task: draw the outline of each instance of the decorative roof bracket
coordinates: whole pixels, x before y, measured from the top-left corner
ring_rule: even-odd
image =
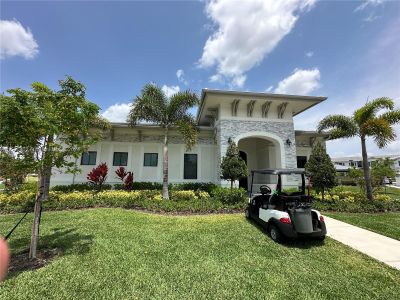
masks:
[[[283,102],[285,103],[280,103],[282,104],[278,105],[277,110],[278,108],[278,118],[281,119],[283,118],[286,108],[288,104],[287,102]]]
[[[237,111],[240,100],[241,99],[234,99],[234,101],[232,103],[232,116],[237,116]]]
[[[262,118],[267,118],[268,116],[268,114],[272,101],[267,101],[262,105],[261,110],[262,108]]]
[[[254,106],[256,101],[255,100],[251,100],[247,105],[247,115],[248,117],[252,117]]]

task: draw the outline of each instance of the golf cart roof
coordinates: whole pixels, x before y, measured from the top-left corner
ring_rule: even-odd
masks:
[[[306,174],[305,170],[300,168],[295,168],[297,169],[264,169],[252,170],[251,173],[254,174],[271,174],[275,175],[290,174]]]

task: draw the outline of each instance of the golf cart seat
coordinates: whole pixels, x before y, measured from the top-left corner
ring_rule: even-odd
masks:
[[[278,195],[274,194],[270,196],[269,202],[269,206],[273,209],[274,209],[278,210],[283,211],[285,207],[284,202]]]
[[[253,205],[257,208],[263,207],[267,207],[269,202],[270,196],[271,195],[258,195],[253,198]]]

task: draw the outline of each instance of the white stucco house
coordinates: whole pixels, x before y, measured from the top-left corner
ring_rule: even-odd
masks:
[[[246,160],[249,169],[272,168],[290,168],[303,167],[310,154],[313,143],[317,140],[324,142],[327,136],[310,131],[295,130],[293,117],[327,99],[326,97],[321,97],[230,91],[203,89],[196,119],[199,132],[197,143],[190,151],[185,151],[185,146],[182,139],[177,131],[171,130],[169,137],[169,182],[212,182],[218,184],[224,184],[219,177],[221,159],[225,155],[228,139],[232,138],[238,145],[242,158]],[[143,181],[162,182],[162,153],[163,131],[159,126],[145,124],[129,127],[127,123],[112,123],[112,128],[101,141],[94,145],[76,161],[82,172],[76,175],[68,174],[58,170],[53,170],[52,185],[77,183],[86,182],[86,174],[96,165],[105,161],[109,167],[108,183],[118,183],[114,171],[120,166],[124,166],[127,170],[134,171],[134,181]],[[242,180],[239,184],[243,187],[247,187],[247,180]]]

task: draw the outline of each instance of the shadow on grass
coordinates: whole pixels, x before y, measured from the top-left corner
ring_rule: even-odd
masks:
[[[8,274],[7,279],[9,279],[17,276],[23,272],[40,268],[50,263],[56,258],[73,254],[81,255],[87,253],[90,249],[93,239],[93,235],[86,235],[76,232],[76,228],[64,229],[58,228],[54,228],[51,234],[44,235],[39,237],[38,258],[34,260],[29,260],[28,255],[29,251],[26,247],[29,247],[30,241],[30,237],[26,237],[17,239],[10,239],[9,244],[11,249],[22,248],[22,247],[26,248],[25,249],[11,255],[11,270],[16,270],[18,271],[13,271]]]
[[[310,248],[323,246],[324,245],[324,241],[317,240],[310,238],[304,238],[292,239],[286,238],[287,239],[283,242],[279,244],[285,247],[290,248],[308,249]],[[270,238],[266,230],[257,222],[252,219],[247,219],[247,220],[250,224],[254,226],[261,232],[266,235],[266,237],[270,239]]]

